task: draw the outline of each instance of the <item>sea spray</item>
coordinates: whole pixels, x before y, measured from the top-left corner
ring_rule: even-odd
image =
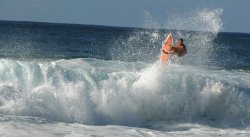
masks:
[[[167,24],[166,22],[166,27],[170,29],[176,29],[175,37],[182,37],[184,40],[185,45],[187,46],[188,52],[185,57],[180,60],[174,59],[176,63],[195,64],[193,65],[203,66],[207,66],[211,65],[217,56],[215,50],[218,46],[219,45],[215,45],[214,41],[217,36],[217,35],[223,28],[223,24],[220,18],[223,12],[223,9],[213,9],[215,10],[203,9],[205,10],[190,12],[192,13],[186,13],[183,15],[174,15],[168,19]],[[191,30],[195,32],[191,33],[187,30]],[[186,30],[187,31],[182,31],[182,30]]]
[[[146,20],[143,26],[143,29],[136,29],[129,34],[125,37],[123,36],[119,38],[110,41],[110,45],[113,45],[110,51],[112,59],[118,60],[135,61],[143,61],[152,63],[159,59],[161,51],[161,47],[164,43],[165,35],[171,32],[174,36],[176,44],[178,38],[181,37],[184,39],[184,43],[187,47],[188,51],[184,58],[180,58],[178,59],[174,56],[172,57],[170,62],[181,64],[190,64],[198,66],[204,66],[217,65],[215,61],[218,56],[216,50],[221,45],[217,45],[213,42],[217,37],[218,33],[223,29],[223,24],[220,18],[223,12],[222,9],[206,9],[202,10],[198,10],[194,12],[182,14],[175,14],[167,19],[165,24],[161,24],[157,22],[149,12],[145,11],[145,16]],[[227,49],[224,48],[224,53],[227,53]],[[161,30],[161,28],[167,29],[169,30]]]

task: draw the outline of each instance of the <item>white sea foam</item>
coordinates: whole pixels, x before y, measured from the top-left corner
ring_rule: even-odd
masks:
[[[221,70],[211,70],[203,69],[192,66],[187,66],[170,64],[164,72],[160,63],[151,64],[139,63],[132,63],[91,59],[84,59],[62,60],[50,62],[36,62],[20,61],[1,59],[0,64],[1,71],[0,75],[1,79],[0,92],[0,123],[0,134],[10,136],[67,136],[167,136],[234,136],[238,135],[245,136],[249,135],[248,123],[250,119],[249,108],[250,74],[243,72],[237,72]],[[105,126],[102,124],[113,124],[109,126]],[[144,66],[143,68],[137,66]]]
[[[5,117],[5,121],[0,123],[0,134],[3,136],[18,137],[23,136],[27,137],[42,136],[51,137],[58,136],[77,137],[86,136],[84,137],[101,136],[115,137],[119,136],[123,137],[132,136],[155,137],[170,137],[174,136],[201,137],[199,136],[210,137],[212,136],[217,137],[224,137],[233,136],[231,137],[237,136],[246,137],[250,135],[250,131],[248,127],[243,130],[236,128],[229,128],[224,125],[222,126],[223,128],[212,127],[205,125],[193,123],[177,123],[173,122],[165,123],[160,123],[154,124],[154,129],[143,128],[122,126],[115,125],[99,126],[95,126],[78,124],[74,124],[51,122],[47,122],[42,119],[29,117]]]
[[[250,86],[248,82],[250,77],[248,73],[240,72],[232,72],[221,70],[204,70],[194,67],[170,64],[165,72],[162,73],[160,64],[147,65],[142,69],[134,68],[130,70],[136,63],[130,63],[134,65],[127,63],[123,64],[124,69],[119,69],[120,64],[116,64],[116,61],[88,60],[79,59],[69,60],[61,60],[53,62],[31,62],[8,60],[3,59],[0,61],[1,71],[1,84],[0,86],[1,100],[0,113],[7,115],[34,116],[45,118],[49,120],[64,122],[73,122],[91,124],[110,124],[137,125],[139,126],[148,121],[169,120],[183,119],[181,120],[210,119],[224,121],[232,120],[248,122],[250,117],[248,112],[249,102],[249,94]],[[97,64],[108,64],[113,67],[109,69],[92,65],[93,61]]]

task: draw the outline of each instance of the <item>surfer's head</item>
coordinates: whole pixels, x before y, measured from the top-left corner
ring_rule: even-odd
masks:
[[[184,39],[180,38],[178,39],[178,43],[183,44],[183,40]]]
[[[183,42],[183,40],[184,39],[180,38],[177,40]]]

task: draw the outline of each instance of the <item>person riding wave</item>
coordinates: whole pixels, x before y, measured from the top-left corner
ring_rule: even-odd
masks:
[[[187,53],[186,47],[183,42],[183,39],[181,38],[179,38],[176,46],[177,47],[173,47],[175,55],[176,53],[178,57],[181,57]]]
[[[163,51],[162,49],[163,53],[168,54],[175,54],[179,57],[181,57],[187,53],[186,47],[183,42],[183,39],[181,38],[179,38],[177,43],[175,47],[171,45],[169,45],[166,47],[168,50],[168,51],[167,53],[164,49]]]

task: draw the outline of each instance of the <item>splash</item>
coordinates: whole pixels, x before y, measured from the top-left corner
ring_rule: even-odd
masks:
[[[73,122],[98,125],[105,124],[135,125],[139,126],[148,121],[169,120],[195,120],[200,118],[230,121],[234,119],[237,121],[241,120],[246,122],[250,121],[249,111],[248,109],[250,105],[249,100],[250,96],[248,92],[250,88],[249,81],[249,74],[236,73],[212,70],[202,70],[190,66],[170,65],[168,71],[162,72],[159,64],[150,65],[137,63],[130,63],[114,61],[107,61],[90,59],[88,60],[79,59],[67,60],[60,60],[52,62],[27,62],[1,59],[0,62],[0,96],[0,115],[32,116],[43,118],[50,120],[64,122]],[[141,66],[145,68],[136,68],[136,65]]]
[[[218,56],[215,51],[218,45],[214,44],[214,40],[216,39],[218,33],[222,30],[223,26],[223,24],[220,17],[223,13],[223,9],[213,9],[215,10],[203,9],[205,10],[197,11],[193,12],[182,15],[174,15],[173,17],[169,18],[166,24],[166,28],[176,29],[175,37],[182,37],[185,41],[186,47],[187,45],[188,53],[185,57],[180,60],[174,59],[176,63],[185,64],[189,64],[201,66],[208,66],[212,64],[215,65],[212,61],[216,59]]]
[[[215,10],[204,9],[204,10],[192,12],[184,14],[176,14],[169,18],[164,25],[160,25],[149,12],[145,11],[145,23],[142,25],[143,29],[137,29],[133,31],[126,36],[123,36],[118,39],[113,40],[110,45],[114,45],[110,51],[112,55],[112,59],[115,59],[129,61],[137,61],[154,62],[158,60],[160,55],[160,50],[164,40],[166,34],[172,32],[176,40],[179,36],[183,38],[188,50],[188,54],[183,58],[179,59],[173,57],[171,61],[173,63],[195,65],[203,66],[207,66],[211,65],[212,61],[218,57],[214,51],[217,45],[212,42],[216,39],[217,35],[222,28],[223,24],[220,18],[224,10],[220,9],[213,9]],[[163,30],[159,28],[166,28],[169,30]]]
[[[168,18],[168,20],[166,24],[166,28],[179,30],[183,30],[209,32],[216,34],[222,29],[223,25],[222,21],[220,17],[223,13],[223,9],[216,9],[212,10],[206,9],[204,9],[200,11],[198,9],[197,11],[180,15],[181,14],[175,15],[171,16],[173,17]]]
[[[153,16],[147,11],[145,11],[145,21],[141,28],[138,28],[133,30],[127,35],[111,41],[109,45],[114,45],[111,49],[110,51],[112,55],[112,59],[116,59],[126,61],[138,61],[153,62],[160,57],[156,56],[159,52],[159,46],[162,40],[163,32],[161,32],[159,23],[155,20]]]

